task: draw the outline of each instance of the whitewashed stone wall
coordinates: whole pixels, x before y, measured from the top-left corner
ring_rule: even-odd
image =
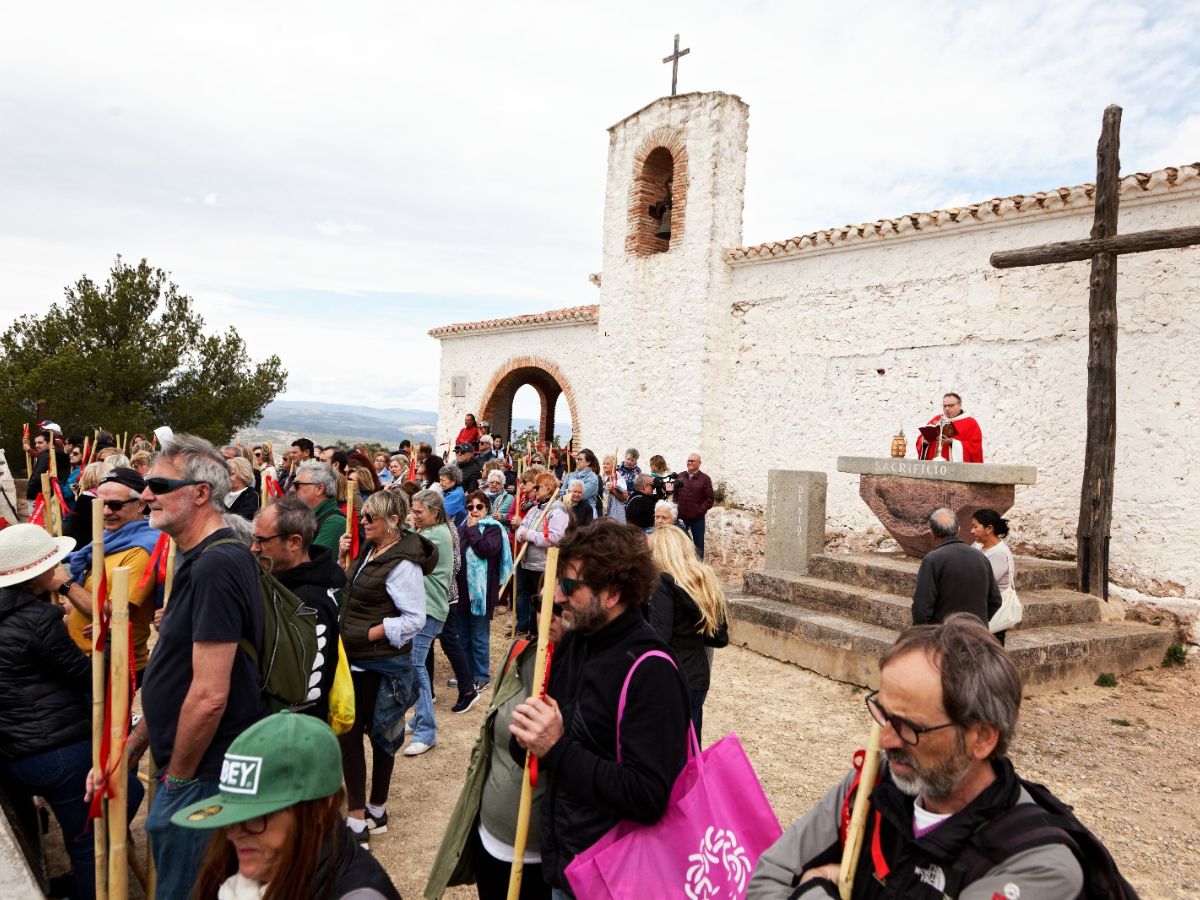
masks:
[[[828,525],[862,530],[875,521],[857,495],[857,478],[835,472],[838,454],[887,455],[892,434],[903,424],[914,455],[915,427],[938,412],[943,390],[962,393],[965,409],[982,423],[986,460],[1036,464],[1038,484],[1019,488],[1012,518],[1015,539],[1047,552],[1074,553],[1084,439],[1088,311],[1088,262],[1002,272],[987,265],[991,252],[1087,236],[1093,211],[1089,202],[1077,209],[1012,215],[1011,219],[937,229],[906,239],[864,239],[844,250],[804,251],[771,262],[735,263],[728,303],[730,342],[721,390],[707,399],[725,418],[720,469],[736,501],[761,506],[768,466],[822,469],[829,474]],[[1200,442],[1200,404],[1192,359],[1200,340],[1200,251],[1187,249],[1120,257],[1117,464],[1111,554],[1113,579],[1158,594],[1200,594],[1200,561],[1190,549],[1195,511],[1200,505],[1200,481],[1191,475],[1191,458]],[[1148,196],[1123,191],[1120,231],[1200,224],[1200,178]]]
[[[760,250],[730,250],[740,246],[748,109],[737,97],[713,92],[661,99],[611,128],[604,219],[603,271],[599,323],[443,338],[439,441],[455,435],[465,412],[476,410],[493,372],[514,355],[544,356],[560,367],[576,400],[581,440],[601,455],[632,444],[680,469],[687,453],[699,448],[713,480],[726,482],[733,503],[760,510],[770,466],[828,471],[828,527],[833,534],[879,527],[857,494],[857,478],[835,472],[837,455],[887,455],[894,430],[903,425],[913,455],[917,427],[939,411],[943,391],[956,390],[983,427],[986,459],[1037,465],[1038,484],[1019,488],[1012,518],[1016,543],[1050,555],[1074,554],[1085,426],[1088,262],[1000,272],[987,264],[991,252],[1089,235],[1093,205],[1084,190],[1011,200],[955,214],[925,215],[811,236]],[[1190,463],[1200,443],[1200,403],[1192,358],[1200,344],[1200,248],[1120,257],[1117,465],[1111,559],[1114,581],[1154,594],[1200,596],[1200,562],[1190,539],[1200,488]],[[638,156],[665,134],[680,140],[687,153],[686,221],[669,252],[641,257],[626,252],[630,194]],[[1200,224],[1200,166],[1123,181],[1120,226],[1122,232]],[[465,399],[450,397],[450,378],[459,373],[470,378]]]
[[[479,414],[487,398],[485,394],[494,374],[515,358],[530,356],[540,358],[557,367],[566,382],[560,386],[573,395],[580,426],[588,428],[596,417],[596,385],[597,327],[595,321],[562,325],[466,333],[442,338],[437,435],[439,446],[452,440],[461,428],[466,413]],[[456,376],[466,376],[466,397],[452,397],[452,379]]]

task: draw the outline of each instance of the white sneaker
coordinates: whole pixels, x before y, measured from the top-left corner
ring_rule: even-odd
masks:
[[[405,726],[405,735],[410,734],[414,732],[414,728],[411,722],[407,722]]]
[[[406,757],[414,757],[425,753],[433,749],[433,745],[429,745],[422,742],[416,741],[405,748],[403,752]]]

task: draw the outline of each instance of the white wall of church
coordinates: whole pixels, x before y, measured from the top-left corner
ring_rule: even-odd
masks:
[[[824,470],[829,473],[828,525],[863,530],[876,522],[858,496],[858,478],[836,472],[837,455],[888,455],[891,437],[902,424],[913,456],[916,428],[938,412],[943,391],[956,390],[983,427],[986,461],[1031,463],[1039,469],[1037,485],[1019,488],[1012,515],[1014,538],[1047,553],[1074,553],[1084,446],[1089,262],[1002,271],[988,265],[991,252],[1087,236],[1091,225],[1091,205],[1076,210],[1038,211],[1004,220],[932,229],[909,240],[867,238],[845,250],[807,251],[767,262],[735,263],[729,293],[716,301],[727,315],[728,348],[704,405],[721,423],[704,437],[705,469],[728,484],[736,502],[761,506],[769,467]],[[1200,249],[1122,256],[1119,263],[1118,438],[1111,560],[1114,579],[1156,593],[1200,595],[1200,559],[1191,549],[1200,485],[1190,466],[1200,439],[1200,397],[1193,358],[1200,343]],[[1120,232],[1200,224],[1200,179],[1192,177],[1170,193],[1122,198]]]
[[[598,351],[594,321],[568,325],[544,326],[537,328],[474,332],[441,338],[442,356],[440,370],[437,436],[440,452],[462,427],[466,412],[480,415],[492,376],[518,357],[535,357],[558,367],[566,383],[562,387],[574,396],[579,420],[574,426],[587,428],[595,416],[595,362]],[[463,397],[453,397],[452,382],[456,376],[466,377],[466,391]]]

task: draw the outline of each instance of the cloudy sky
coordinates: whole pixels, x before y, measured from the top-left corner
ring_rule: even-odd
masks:
[[[43,311],[82,273],[102,280],[117,253],[168,269],[214,328],[235,325],[256,357],[278,352],[291,372],[286,398],[435,408],[439,344],[424,333],[439,324],[595,302],[600,296],[586,276],[599,269],[607,127],[669,90],[670,67],[661,64],[676,31],[692,52],[680,64],[680,91],[721,90],[740,95],[751,107],[744,243],[759,243],[831,226],[1091,180],[1102,108],[1113,101],[1124,106],[1123,172],[1200,160],[1200,44],[1193,4],[1183,2],[925,3],[730,2],[482,3],[78,3],[9,5],[0,34],[0,326],[22,313]]]

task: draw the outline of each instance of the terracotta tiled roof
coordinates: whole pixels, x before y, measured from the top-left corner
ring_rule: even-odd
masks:
[[[824,230],[779,241],[726,250],[726,257],[731,264],[748,263],[789,257],[836,248],[847,247],[866,242],[918,236],[1031,215],[1092,206],[1095,184],[1086,184],[1031,194],[997,198],[953,209],[911,213],[900,217]],[[1169,167],[1150,173],[1136,173],[1125,176],[1120,183],[1120,195],[1166,194],[1181,190],[1200,190],[1200,162],[1178,167]]]
[[[465,333],[494,330],[506,330],[553,325],[593,322],[597,321],[599,306],[594,304],[548,311],[539,313],[527,314],[489,320],[453,324],[432,329],[427,334],[438,339]]]

